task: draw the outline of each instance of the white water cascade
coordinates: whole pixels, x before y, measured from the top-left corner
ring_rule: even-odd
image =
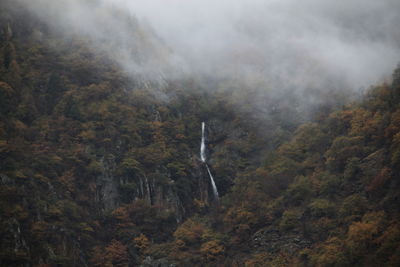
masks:
[[[207,169],[211,182],[214,196],[217,201],[219,198],[218,190],[217,189],[214,179],[208,166],[206,162],[205,145],[205,122],[202,122],[202,134],[200,152],[200,156],[201,160],[205,165]]]
[[[205,122],[202,122],[202,135],[201,142],[200,153],[201,161],[205,163],[206,162],[205,149]]]
[[[219,196],[217,188],[212,175],[209,168],[207,164],[205,164],[210,178],[212,186],[214,196],[218,201],[219,197]]]

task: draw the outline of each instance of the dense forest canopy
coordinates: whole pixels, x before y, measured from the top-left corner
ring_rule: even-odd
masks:
[[[102,0],[46,1],[2,0],[0,7],[0,266],[365,266],[400,266],[400,67],[394,67],[400,58],[398,1],[388,0],[379,2],[353,0],[341,4],[310,0],[298,5],[291,1],[220,1],[209,10],[210,1],[172,1],[158,17],[151,12],[161,1],[137,2]],[[178,5],[188,14],[176,13]],[[297,20],[289,18],[298,11]],[[175,26],[184,23],[180,32]],[[298,38],[289,38],[294,32]]]

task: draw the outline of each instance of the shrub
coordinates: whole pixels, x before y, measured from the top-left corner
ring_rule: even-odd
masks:
[[[302,213],[296,210],[288,210],[283,213],[281,220],[279,224],[280,229],[284,231],[289,230],[290,230],[299,226],[299,224]]]
[[[335,209],[335,205],[331,201],[324,199],[317,199],[308,205],[308,209],[309,209],[311,215],[315,217],[322,217],[324,216],[331,217],[334,215]]]

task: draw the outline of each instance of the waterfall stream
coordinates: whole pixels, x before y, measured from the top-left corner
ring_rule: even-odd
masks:
[[[219,198],[218,190],[217,189],[214,179],[208,166],[206,162],[205,145],[205,122],[202,122],[202,134],[200,150],[200,156],[201,160],[205,165],[207,169],[211,182],[212,187],[214,196],[217,201]]]
[[[209,168],[207,164],[205,164],[210,178],[213,190],[214,197],[218,200],[219,198],[219,196],[217,188],[212,175]]]
[[[206,162],[205,149],[205,122],[202,122],[202,136],[201,140],[200,153],[201,161],[205,163]]]

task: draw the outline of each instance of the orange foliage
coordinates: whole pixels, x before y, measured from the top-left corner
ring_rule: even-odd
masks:
[[[400,109],[397,109],[391,116],[391,120],[390,124],[385,130],[385,137],[390,138],[391,140],[396,133],[400,132]]]
[[[202,224],[194,221],[190,219],[186,221],[175,231],[174,236],[177,239],[179,239],[189,244],[195,244],[200,242],[204,233],[206,232],[206,227]]]
[[[349,254],[351,259],[360,259],[363,255],[367,255],[370,249],[373,244],[373,240],[375,236],[376,236],[378,232],[378,228],[376,223],[357,222],[353,222],[350,226],[347,234],[346,245],[346,249]]]
[[[134,242],[135,246],[138,250],[142,252],[148,248],[150,243],[150,242],[147,237],[143,234],[140,234],[138,237],[134,238]]]
[[[316,247],[319,251],[319,253],[311,257],[314,266],[340,266],[340,262],[343,262],[343,258],[342,254],[343,250],[343,244],[342,246],[343,241],[336,237],[331,237],[333,238],[330,238],[322,244]]]
[[[126,208],[124,207],[119,207],[115,209],[112,213],[112,214],[116,219],[121,221],[125,221],[129,219],[129,214]]]
[[[367,185],[366,190],[368,192],[373,192],[378,190],[382,188],[386,183],[386,182],[390,180],[391,176],[391,169],[387,167],[384,167],[378,175],[372,179],[372,181]]]
[[[215,260],[224,253],[225,249],[224,247],[219,241],[215,240],[211,240],[203,244],[202,245],[200,250],[207,261],[211,261]]]
[[[107,262],[112,263],[112,266],[119,267],[124,267],[128,266],[129,260],[128,256],[127,247],[120,242],[114,239],[110,242],[110,243],[105,249],[105,257]]]

